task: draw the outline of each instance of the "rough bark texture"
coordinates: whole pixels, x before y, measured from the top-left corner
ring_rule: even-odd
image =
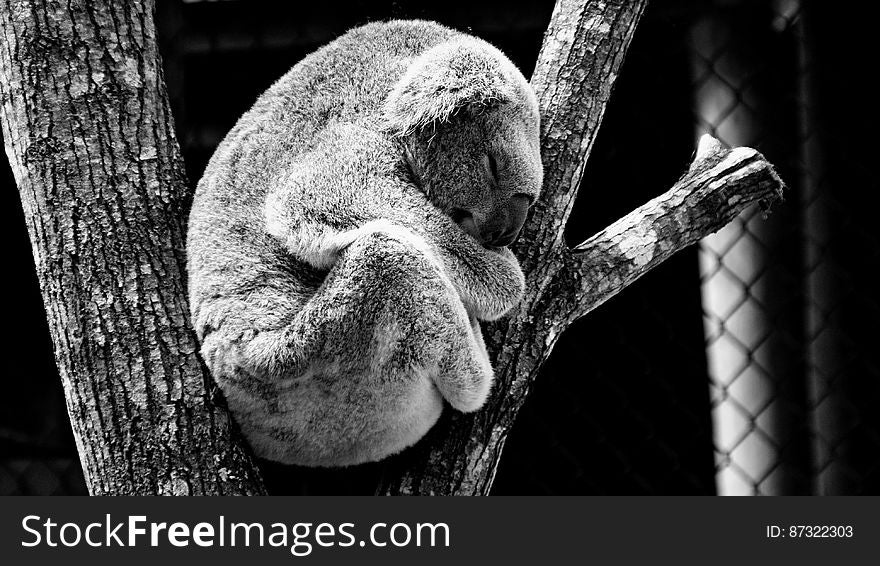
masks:
[[[184,279],[184,219],[189,196],[164,86],[153,24],[153,1],[0,0],[0,96],[6,151],[19,188],[72,426],[91,494],[261,494],[263,485],[246,451],[238,444],[234,427],[196,353],[196,340],[189,326]]]
[[[768,205],[781,196],[782,185],[772,168],[754,149],[723,150],[713,138],[704,138],[689,172],[667,193],[636,210],[578,247],[569,250],[564,241],[564,228],[570,212],[614,82],[647,1],[615,1],[558,0],[532,80],[541,105],[542,127],[542,153],[545,169],[544,191],[514,249],[527,275],[526,294],[516,313],[484,329],[487,345],[493,355],[497,383],[485,408],[473,415],[447,414],[420,445],[387,462],[378,492],[388,494],[488,495],[507,436],[534,380],[560,334],[578,317],[598,306],[677,251],[720,228],[756,200]]]

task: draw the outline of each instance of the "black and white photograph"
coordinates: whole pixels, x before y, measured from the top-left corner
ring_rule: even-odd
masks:
[[[851,6],[811,0],[614,0],[297,2],[277,0],[0,0],[0,118],[3,144],[4,358],[0,396],[0,495],[819,496],[880,495],[880,196],[876,18]]]

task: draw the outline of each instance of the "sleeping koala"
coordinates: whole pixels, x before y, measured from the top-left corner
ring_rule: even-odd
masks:
[[[524,279],[518,263],[506,246],[515,239],[542,184],[537,100],[526,79],[502,53],[483,41],[426,21],[393,21],[356,28],[305,58],[260,97],[220,144],[198,185],[189,222],[188,267],[192,317],[206,364],[226,396],[231,411],[258,456],[285,463],[312,466],[342,466],[378,460],[414,444],[436,423],[445,399],[455,410],[477,411],[487,399],[493,375],[477,320],[494,320],[514,308],[523,293]]]

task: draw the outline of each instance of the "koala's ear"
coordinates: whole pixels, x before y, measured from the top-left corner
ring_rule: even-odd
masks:
[[[471,39],[456,39],[434,47],[415,59],[406,72],[394,87],[385,102],[383,110],[383,128],[394,135],[406,135],[436,122],[442,122],[466,108],[477,111],[510,101],[515,95],[511,71],[518,73],[510,61],[493,47]]]

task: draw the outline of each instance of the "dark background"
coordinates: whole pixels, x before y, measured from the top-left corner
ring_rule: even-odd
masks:
[[[878,92],[871,81],[878,65],[872,17],[832,8],[829,2],[745,0],[709,1],[653,0],[637,31],[589,162],[566,238],[574,245],[670,186],[688,166],[698,133],[711,132],[730,145],[747,144],[764,152],[790,186],[786,202],[766,221],[754,210],[733,224],[724,242],[684,251],[574,326],[561,338],[510,435],[493,490],[497,494],[533,494],[880,493],[880,399],[877,211],[879,186],[876,170]],[[554,2],[319,2],[247,1],[183,2],[159,0],[158,18],[169,90],[190,180],[195,183],[217,143],[260,93],[300,58],[358,24],[392,18],[425,18],[472,33],[497,45],[530,76]],[[0,392],[0,494],[84,494],[84,485],[56,370],[21,209],[8,165],[3,165],[2,215],[7,245],[6,296],[12,300],[1,342],[7,350]],[[316,473],[271,467],[266,470],[274,490],[291,493],[368,493],[375,467],[359,471]],[[708,284],[722,276],[731,305],[714,315],[704,299]],[[707,352],[725,346],[741,364],[721,379]],[[746,270],[736,250],[752,249]]]

